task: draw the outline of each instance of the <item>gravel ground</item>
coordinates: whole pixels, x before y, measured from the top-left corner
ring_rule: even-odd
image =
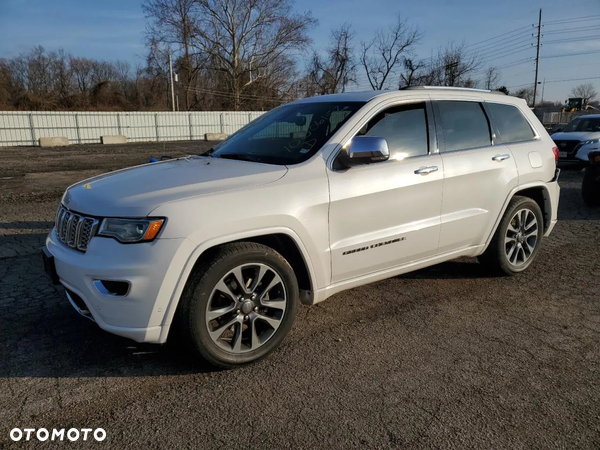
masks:
[[[103,443],[87,442],[91,447],[204,448],[507,448],[600,448],[600,210],[587,208],[580,199],[581,171],[563,170],[561,181],[562,193],[558,224],[529,272],[510,278],[489,278],[473,259],[461,259],[342,293],[317,306],[300,308],[294,329],[278,351],[255,365],[228,372],[216,372],[171,346],[141,345],[106,333],[79,316],[65,300],[63,289],[52,286],[44,275],[39,252],[64,188],[79,179],[167,154],[175,156],[207,150],[207,143],[183,143],[77,147],[49,150],[34,148],[0,148],[0,447],[51,447],[51,442],[12,443],[8,432],[13,428],[105,428],[108,437]]]

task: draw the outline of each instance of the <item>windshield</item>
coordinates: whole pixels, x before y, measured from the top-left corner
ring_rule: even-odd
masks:
[[[587,118],[584,116],[572,120],[562,131],[565,132],[600,132],[600,117],[592,118]]]
[[[288,165],[300,163],[308,159],[318,151],[325,143],[364,103],[360,102],[311,102],[285,105],[268,112],[234,134],[229,138],[216,146],[210,156],[232,159],[236,159],[280,165]]]

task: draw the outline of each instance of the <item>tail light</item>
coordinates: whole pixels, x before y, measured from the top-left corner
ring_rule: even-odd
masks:
[[[556,146],[551,150],[553,150],[555,157],[555,161],[558,161],[559,159],[559,151],[557,147]]]

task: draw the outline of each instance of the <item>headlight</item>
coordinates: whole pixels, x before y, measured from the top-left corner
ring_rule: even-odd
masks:
[[[164,219],[125,219],[107,218],[102,221],[98,233],[99,236],[112,237],[123,243],[129,243],[147,241],[151,241],[157,236],[164,223]]]
[[[600,139],[594,139],[590,140],[587,140],[582,142],[581,145],[583,145],[594,144],[599,143]]]

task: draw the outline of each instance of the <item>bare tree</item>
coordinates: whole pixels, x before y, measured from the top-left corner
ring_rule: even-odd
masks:
[[[531,106],[533,99],[533,86],[523,88],[517,91],[513,94],[515,96],[526,100],[527,104]]]
[[[147,18],[150,22],[146,32],[149,42],[154,41],[174,49],[178,57],[176,63],[180,79],[183,84],[183,90],[184,106],[186,110],[190,110],[193,92],[190,88],[194,83],[201,69],[201,64],[194,56],[193,40],[197,37],[198,15],[200,9],[197,0],[145,0],[142,6]]]
[[[88,94],[92,86],[92,73],[94,62],[93,60],[87,58],[77,57],[71,57],[69,63],[78,89],[80,93]]]
[[[422,72],[425,68],[426,64],[422,61],[416,61],[411,58],[404,58],[403,65],[405,72],[401,73],[400,78],[399,88],[408,87],[421,84],[422,80]]]
[[[194,45],[211,60],[211,68],[221,73],[233,98],[233,110],[239,110],[244,94],[248,87],[260,78],[266,78],[278,65],[274,63],[286,57],[293,66],[291,54],[295,51],[304,49],[310,42],[307,32],[315,22],[309,14],[294,14],[291,0],[195,0],[198,7],[198,18]]]
[[[482,80],[484,88],[490,90],[494,90],[498,88],[500,84],[501,75],[498,69],[494,66],[490,66],[485,70],[483,80]]]
[[[442,81],[443,85],[450,86],[461,86],[468,87],[475,84],[471,76],[481,65],[481,60],[476,54],[468,53],[464,43],[460,44],[450,43],[445,50],[439,53],[436,64],[442,68],[443,77]]]
[[[9,62],[3,59],[0,59],[0,108],[5,109],[11,107],[14,100],[13,96],[16,92],[9,65]]]
[[[468,52],[464,43],[459,44],[451,43],[444,49],[440,49],[437,54],[426,60],[406,66],[401,80],[406,80],[410,77],[412,85],[452,86],[465,87],[475,87],[477,83],[473,76],[474,74],[481,65],[481,60],[476,53]],[[420,68],[417,70],[412,70],[416,67]]]
[[[403,63],[402,56],[410,51],[420,39],[421,35],[417,28],[408,25],[406,20],[397,15],[396,22],[387,31],[379,30],[371,42],[361,42],[362,50],[360,60],[371,86],[375,90],[381,90],[391,85],[391,77],[395,74],[394,69]]]
[[[53,82],[53,78],[51,69],[52,61],[51,59],[42,46],[36,46],[26,55],[20,57],[25,59],[25,64],[24,66],[27,89],[34,94],[39,95],[47,94],[51,92]]]
[[[585,103],[588,103],[594,101],[598,95],[598,94],[592,83],[584,83],[586,84],[581,84],[577,86],[571,90],[571,96],[578,98],[583,98]]]
[[[345,23],[338,29],[332,30],[329,44],[323,57],[315,50],[309,67],[307,80],[308,86],[307,95],[320,95],[344,92],[349,84],[356,82],[356,66],[352,44],[353,34],[349,24]]]

